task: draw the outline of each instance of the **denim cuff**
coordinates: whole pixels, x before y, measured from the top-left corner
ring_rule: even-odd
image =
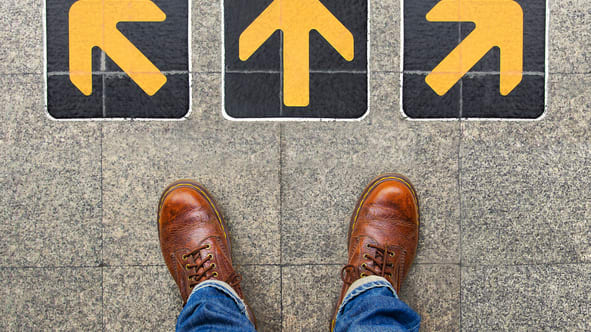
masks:
[[[338,310],[335,321],[337,320],[342,312],[344,307],[353,299],[363,293],[371,289],[380,287],[384,287],[390,290],[395,298],[399,298],[397,294],[390,282],[388,282],[385,278],[378,276],[368,276],[359,279],[354,282],[349,288]]]
[[[207,280],[196,285],[190,295],[187,301],[188,302],[190,301],[191,297],[196,296],[197,291],[204,288],[208,287],[212,287],[222,292],[233,300],[237,305],[241,313],[245,315],[253,323],[253,319],[250,316],[245,303],[238,295],[234,289],[230,285],[225,282],[218,280]]]

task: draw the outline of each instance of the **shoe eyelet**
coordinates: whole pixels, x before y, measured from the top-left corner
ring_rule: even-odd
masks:
[[[216,268],[216,264],[214,263],[211,264],[212,269],[215,269]]]
[[[390,273],[385,273],[385,275],[391,278],[392,276],[392,274]]]
[[[186,270],[189,270],[190,269],[189,264],[186,264],[185,266]]]
[[[395,255],[395,253],[393,252],[388,254],[392,257],[396,256]]]
[[[360,266],[365,269],[366,269],[367,266],[366,263],[364,263]]]
[[[365,277],[366,276],[365,273],[360,273],[360,277]]]
[[[218,275],[218,273],[217,272],[213,272],[212,277],[217,277]]]
[[[370,248],[370,244],[369,243],[365,245],[367,246],[365,247]]]
[[[364,259],[368,259],[368,258],[367,254],[364,254],[363,257]]]
[[[208,243],[205,249],[209,250],[210,248],[211,250],[211,245],[209,244]]]
[[[185,260],[189,257],[186,255],[182,255],[182,259]]]
[[[209,259],[213,258],[213,255],[212,254],[208,254],[207,256]]]

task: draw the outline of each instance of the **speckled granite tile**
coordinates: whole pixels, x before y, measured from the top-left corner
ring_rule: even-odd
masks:
[[[177,318],[182,309],[182,301],[177,287],[166,266],[134,266],[132,267],[118,267],[106,268],[104,272],[104,304],[105,311],[104,322],[106,330],[111,331],[135,330],[140,328],[155,331],[169,331],[174,330]],[[246,298],[253,310],[258,321],[259,331],[278,331],[280,324],[280,283],[278,266],[243,266],[237,268],[243,279],[241,284]]]
[[[0,74],[13,73],[43,73],[43,27],[42,23],[43,7],[43,0],[5,0],[0,2],[0,14],[3,19],[0,25],[0,62]]]
[[[316,263],[343,263],[346,258],[346,237],[351,213],[358,198],[364,188],[375,176],[385,172],[398,172],[408,176],[418,191],[421,219],[420,239],[417,262],[458,262],[459,218],[457,157],[458,153],[459,131],[459,122],[412,122],[402,119],[398,110],[397,94],[392,94],[397,90],[398,74],[375,74],[372,78],[373,83],[372,112],[367,119],[361,122],[287,123],[283,127],[282,215],[283,257],[285,262],[301,264]]]
[[[591,266],[587,264],[582,265],[561,264],[557,265],[488,266],[462,267],[462,330],[473,331],[586,331],[591,324],[591,296],[588,290],[591,285]]]
[[[69,331],[98,331],[102,330],[101,287],[101,268],[20,268],[18,269],[0,269],[0,330],[7,331],[46,331],[50,330]]]
[[[0,141],[0,168],[3,172],[0,176],[0,189],[2,196],[0,203],[0,219],[7,221],[0,224],[0,232],[3,236],[0,242],[0,266],[15,266],[98,265],[101,260],[101,208],[100,147],[99,134],[95,127],[91,127],[85,132],[66,130],[55,134],[47,132],[43,139],[22,137],[22,139]]]
[[[289,266],[283,267],[283,331],[303,331],[328,329],[342,285],[340,275],[341,265],[308,265],[306,266]],[[400,298],[405,301],[422,316],[421,331],[459,331],[459,265],[420,264],[412,267],[410,274],[402,287]]]
[[[549,84],[550,100],[546,119],[536,122],[468,122],[463,124],[463,138],[461,146],[462,166],[461,178],[463,215],[462,222],[462,257],[465,264],[511,264],[516,263],[587,262],[591,261],[591,242],[588,236],[591,226],[587,221],[591,218],[591,147],[590,116],[588,110],[591,106],[591,96],[588,92],[591,75],[553,75]]]
[[[415,264],[411,269],[407,278],[402,287],[400,294],[400,298],[404,301],[421,316],[421,331],[460,331],[460,269],[459,265],[442,264]]]
[[[237,266],[236,269],[242,276],[241,287],[247,302],[251,308],[257,320],[257,331],[261,332],[266,331],[279,331],[281,328],[281,290],[280,267],[276,265],[264,265],[260,266],[248,265],[243,266]]]
[[[392,0],[386,0],[384,1],[371,1],[370,35],[371,39],[370,66],[371,71],[383,71],[400,72],[400,2]],[[399,92],[392,90],[396,94]]]
[[[100,124],[96,122],[80,121],[55,121],[49,118],[44,108],[44,95],[45,85],[41,74],[28,74],[26,75],[0,75],[0,141],[4,140],[15,141],[44,140],[50,137],[64,141],[68,141],[69,137],[86,136],[91,133],[95,136],[98,144]]]
[[[555,73],[591,73],[591,28],[591,2],[583,0],[569,0],[565,1],[551,1],[549,36],[548,59],[550,72]]]
[[[235,264],[279,263],[279,125],[272,123],[241,123],[224,120],[220,113],[220,87],[219,74],[201,76],[200,83],[194,85],[195,111],[186,122],[113,122],[104,124],[103,156],[104,248],[105,261],[111,264],[159,264],[163,262],[160,251],[156,223],[157,204],[161,193],[168,184],[179,178],[192,178],[204,185],[214,196],[227,223],[231,236]]]
[[[104,268],[104,316],[103,320],[106,331],[148,330],[153,331],[173,331],[175,326],[177,317],[182,308],[182,301],[176,284],[165,266],[135,266],[131,267],[120,267]]]
[[[290,266],[282,267],[283,293],[283,331],[321,331],[329,329],[330,323],[342,284],[340,277],[340,271],[343,266],[333,265],[317,265],[311,266]]]
[[[222,47],[221,34],[221,1],[192,1],[192,47],[192,61],[192,72],[221,72],[221,51]]]

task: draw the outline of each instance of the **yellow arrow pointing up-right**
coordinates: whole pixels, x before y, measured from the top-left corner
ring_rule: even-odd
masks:
[[[320,33],[334,48],[344,58],[350,62],[354,56],[354,38],[350,31],[318,0],[275,0],[241,33],[239,41],[239,58],[245,62],[277,29],[283,30],[283,41],[284,102],[285,106],[307,106],[309,102],[309,32],[314,29]]]
[[[476,27],[451,53],[440,62],[426,78],[426,82],[438,95],[444,95],[493,47],[498,46],[500,50],[500,94],[507,95],[522,81],[523,49],[523,12],[521,6],[513,0],[442,0],[433,7],[426,15],[427,21],[456,22],[470,21],[475,23]]]

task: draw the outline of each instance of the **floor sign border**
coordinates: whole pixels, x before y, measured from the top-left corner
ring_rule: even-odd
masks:
[[[400,55],[399,72],[400,76],[399,99],[399,111],[404,119],[408,121],[424,122],[441,121],[449,122],[452,121],[467,121],[471,122],[492,121],[525,122],[535,122],[543,120],[545,118],[548,111],[548,99],[549,55],[549,41],[550,19],[550,13],[549,0],[545,0],[545,43],[544,48],[545,52],[544,59],[544,111],[538,118],[491,118],[469,117],[443,118],[411,118],[404,112],[403,105],[403,86],[404,64],[404,3],[411,0],[402,0],[400,8]]]
[[[54,117],[49,113],[48,106],[48,90],[47,45],[47,5],[46,1],[43,1],[42,7],[43,43],[43,80],[45,89],[44,90],[44,112],[47,118],[52,121],[61,122],[117,122],[132,121],[149,122],[153,121],[162,122],[177,122],[187,120],[192,113],[193,107],[192,103],[193,99],[193,89],[192,52],[192,0],[187,0],[188,6],[188,22],[187,26],[188,32],[187,38],[188,52],[188,61],[189,105],[188,110],[182,118],[138,118],[124,117],[102,118],[71,118],[59,119]]]
[[[367,74],[367,109],[363,116],[356,118],[321,118],[299,117],[278,117],[256,118],[238,118],[230,116],[226,111],[225,94],[225,76],[226,72],[225,61],[225,24],[224,20],[225,16],[225,7],[224,9],[225,0],[219,0],[221,9],[221,95],[221,112],[225,120],[237,122],[359,122],[365,119],[371,112],[371,78],[372,74],[371,69],[371,9],[371,1],[367,1],[367,17],[366,52],[367,64],[366,68]]]

